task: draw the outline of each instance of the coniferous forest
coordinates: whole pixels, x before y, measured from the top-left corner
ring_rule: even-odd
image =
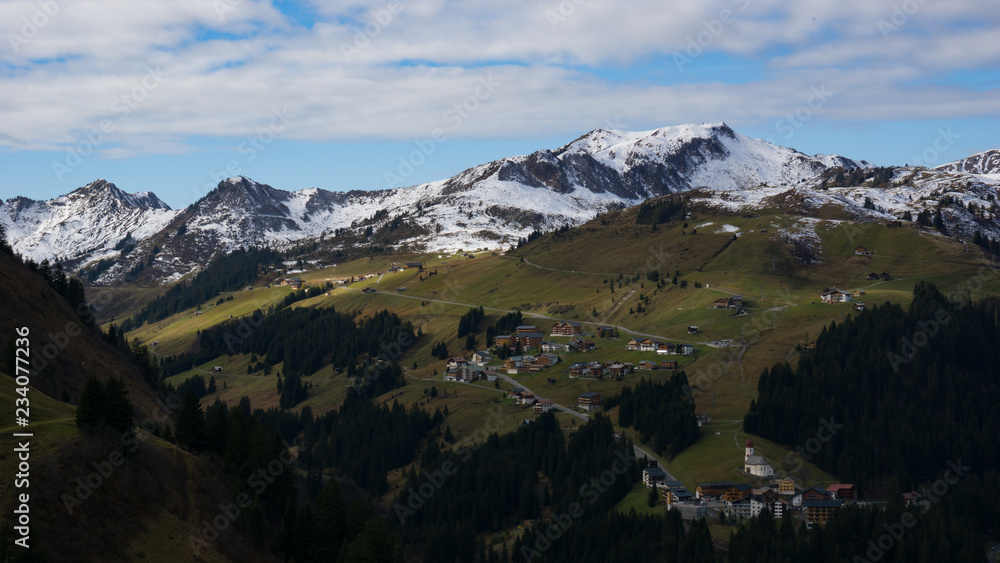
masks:
[[[759,398],[753,402],[744,420],[744,430],[803,451],[805,459],[861,488],[862,496],[889,498],[891,510],[903,491],[926,492],[945,477],[952,480],[960,473],[957,483],[949,483],[946,495],[927,493],[933,500],[927,514],[916,521],[926,529],[949,530],[940,534],[912,534],[897,551],[894,560],[960,560],[959,554],[969,555],[969,560],[982,560],[982,538],[1000,535],[1000,512],[994,499],[1000,498],[1000,447],[996,438],[1000,433],[1000,373],[995,367],[1000,364],[1000,306],[995,298],[973,303],[959,295],[946,296],[930,283],[918,282],[909,308],[886,303],[827,327],[817,339],[815,350],[805,352],[796,369],[782,363],[764,371],[758,383]],[[813,546],[812,553],[819,553],[822,545],[880,534],[881,521],[898,522],[899,509],[894,513],[842,511],[825,530],[795,541]],[[816,435],[822,419],[832,422],[833,436],[815,452],[805,452],[802,447]]]

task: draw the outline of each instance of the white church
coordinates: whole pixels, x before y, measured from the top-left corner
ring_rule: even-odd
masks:
[[[774,471],[772,467],[763,456],[754,454],[754,445],[752,439],[748,439],[745,445],[745,458],[744,471],[754,476],[764,478],[774,476]]]

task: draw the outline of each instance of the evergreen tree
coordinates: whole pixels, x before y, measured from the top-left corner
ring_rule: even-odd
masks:
[[[104,412],[106,412],[104,386],[100,381],[95,378],[91,377],[86,382],[81,393],[80,400],[76,410],[75,420],[78,427],[82,430],[91,430],[95,429],[99,426]]]
[[[207,436],[204,415],[197,396],[192,392],[188,392],[184,397],[182,404],[177,416],[174,432],[178,444],[194,451],[199,451],[205,446]]]

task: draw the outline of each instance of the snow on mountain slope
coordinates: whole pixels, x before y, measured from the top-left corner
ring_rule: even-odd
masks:
[[[116,257],[91,276],[98,283],[120,283],[142,275],[146,281],[170,282],[209,263],[218,253],[249,245],[266,245],[281,249],[318,242],[347,250],[344,245],[380,245],[422,251],[445,251],[508,247],[530,232],[583,223],[599,213],[640,203],[649,198],[682,191],[709,205],[733,210],[779,204],[813,210],[836,204],[859,216],[896,217],[933,206],[945,192],[962,202],[988,210],[998,182],[988,177],[941,170],[899,169],[890,188],[820,188],[831,178],[872,165],[838,156],[808,155],[739,134],[723,123],[668,127],[642,132],[595,130],[555,150],[542,150],[474,166],[448,179],[392,190],[333,192],[317,188],[288,192],[240,176],[221,182],[216,189],[184,210],[173,211],[147,191],[129,195],[102,180],[46,203],[16,197],[0,206],[0,217],[17,251],[37,261],[44,258],[64,260],[69,268],[78,268],[101,258]],[[948,210],[946,220],[973,221],[964,210]]]
[[[55,199],[42,202],[21,197],[11,199],[0,204],[0,220],[15,251],[38,262],[44,259],[64,262],[71,268],[83,261],[117,254],[129,240],[140,241],[155,235],[178,213],[149,192],[128,194],[102,179]]]
[[[1000,174],[1000,149],[993,149],[976,154],[969,157],[939,166],[934,169],[938,170],[952,172],[964,172],[974,174],[991,175]]]

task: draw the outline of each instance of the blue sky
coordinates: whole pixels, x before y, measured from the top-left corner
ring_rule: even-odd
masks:
[[[559,146],[594,128],[644,130],[683,123],[724,121],[740,132],[810,153],[836,153],[881,164],[939,164],[1000,146],[1000,13],[971,1],[877,1],[677,0],[673,2],[581,0],[488,2],[481,0],[380,1],[122,0],[57,1],[46,7],[31,0],[10,0],[0,6],[0,132],[0,199],[21,195],[47,200],[103,177],[128,192],[153,191],[173,207],[184,207],[205,194],[222,178],[238,173],[283,189],[380,189],[444,178],[487,160]],[[416,152],[420,165],[400,168]]]

